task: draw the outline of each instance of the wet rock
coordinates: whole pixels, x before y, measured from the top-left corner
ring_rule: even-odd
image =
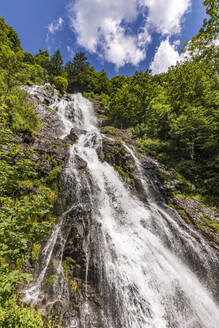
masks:
[[[22,270],[27,273],[32,274],[33,274],[34,270],[33,266],[32,265],[29,260],[26,260],[22,266]]]
[[[75,158],[75,165],[77,169],[82,170],[80,169],[85,169],[87,166],[87,164],[80,156],[76,155]]]
[[[55,138],[50,137],[49,139],[45,138],[42,134],[37,134],[34,142],[32,146],[33,154],[32,158],[33,158],[36,163],[40,165],[40,170],[45,174],[47,174],[53,169],[66,161],[68,157],[68,148],[67,146],[62,140]]]
[[[177,190],[181,190],[182,188],[183,183],[175,179],[170,181],[169,181],[165,183],[164,184],[164,188],[167,190],[165,191],[172,192]]]
[[[111,119],[110,121],[108,117],[100,116],[98,119],[98,123],[99,127],[105,127],[110,125],[111,123]]]
[[[96,113],[101,115],[102,113],[102,115],[106,114],[106,111],[104,107],[99,103],[98,102],[94,102],[94,109]]]
[[[78,128],[77,127],[73,128],[72,128],[69,135],[63,139],[68,143],[73,144],[77,141],[80,136],[81,135],[86,133],[86,131]]]
[[[217,248],[217,245],[219,245],[219,214],[215,211],[209,208],[200,202],[194,199],[178,197],[171,197],[172,202],[179,211],[183,210],[190,219],[193,225],[195,225],[197,229],[201,231],[201,232],[208,240],[212,246]]]
[[[156,169],[156,167],[155,163],[147,161],[146,161],[142,163],[142,167],[145,169]]]

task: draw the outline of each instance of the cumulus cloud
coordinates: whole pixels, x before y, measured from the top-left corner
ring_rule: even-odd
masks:
[[[189,10],[191,6],[191,0],[140,0],[140,6],[147,6],[149,10],[147,20],[148,25],[155,28],[157,32],[163,35],[172,35],[181,32],[181,28],[182,18]]]
[[[191,0],[103,0],[73,0],[68,8],[68,11],[71,23],[71,26],[75,33],[77,39],[77,43],[92,53],[96,53],[105,60],[114,64],[118,68],[123,66],[128,63],[137,66],[140,62],[146,58],[147,47],[152,38],[151,33],[155,31],[163,35],[172,35],[180,32],[181,26],[182,18],[189,8]]]
[[[105,1],[101,0],[77,0],[72,3],[69,11],[71,21],[71,25],[77,36],[77,42],[89,51],[95,53],[97,53],[105,59],[119,67],[129,63],[136,65],[145,58],[146,52],[146,43],[148,40],[144,31],[139,32],[140,36],[138,37],[133,33],[128,31],[127,27],[129,23],[135,22],[138,16],[136,0],[119,0],[121,1],[109,0]]]
[[[177,61],[183,60],[183,59],[180,55],[176,49],[176,44],[170,44],[169,39],[164,40],[166,41],[162,41],[155,54],[154,59],[150,66],[150,70],[151,69],[153,74],[158,74],[167,72],[169,67],[172,65],[176,65]]]

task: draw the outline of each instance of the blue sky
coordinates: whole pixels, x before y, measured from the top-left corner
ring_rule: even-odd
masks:
[[[110,77],[119,74],[131,75],[137,70],[145,70],[150,67],[154,74],[166,71],[171,64],[175,64],[180,58],[180,50],[184,42],[192,38],[200,28],[205,15],[205,9],[202,5],[200,0],[73,0],[0,0],[0,16],[4,17],[7,23],[16,30],[21,40],[23,50],[36,54],[39,48],[46,49],[53,53],[56,49],[60,49],[65,62],[71,59],[77,51],[85,51],[90,63],[97,70],[105,70]]]

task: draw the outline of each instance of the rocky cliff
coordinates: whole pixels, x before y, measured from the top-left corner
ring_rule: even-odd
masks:
[[[116,313],[112,302],[100,286],[103,281],[104,274],[100,272],[100,258],[97,251],[97,242],[99,226],[93,223],[95,200],[94,195],[99,192],[85,161],[79,152],[71,160],[70,149],[86,131],[82,128],[69,128],[68,134],[63,138],[63,121],[57,106],[63,100],[65,104],[64,109],[67,113],[67,118],[73,122],[82,118],[76,116],[76,109],[68,108],[67,102],[71,99],[71,95],[64,95],[63,99],[59,99],[57,92],[49,85],[37,87],[24,87],[28,93],[27,100],[35,109],[42,123],[40,131],[35,137],[32,147],[34,151],[34,159],[40,166],[43,175],[52,172],[55,168],[59,168],[58,183],[58,199],[55,204],[54,211],[57,217],[57,222],[62,222],[56,237],[56,241],[51,249],[47,245],[48,238],[42,240],[42,250],[36,263],[27,263],[23,269],[34,274],[35,280],[24,288],[25,302],[39,308],[44,312],[45,316],[52,315],[55,321],[63,327],[79,327],[83,328],[94,327],[107,327],[102,314],[107,304],[110,311]],[[89,139],[99,158],[100,162],[110,164],[117,172],[131,194],[150,208],[150,202],[156,203],[158,207],[158,214],[163,220],[164,228],[160,227],[160,221],[154,219],[150,227],[150,231],[158,235],[166,248],[174,252],[200,279],[205,286],[210,290],[215,299],[219,300],[218,279],[218,263],[217,259],[219,244],[219,217],[217,211],[209,208],[197,200],[184,196],[183,191],[184,182],[179,180],[173,168],[165,167],[149,154],[141,151],[140,146],[133,137],[130,130],[116,129],[109,125],[109,121],[103,108],[96,102],[94,107],[102,134],[102,143],[100,148],[96,134]],[[46,269],[39,288],[40,295],[36,294],[34,289],[39,281],[39,277],[46,265]],[[171,233],[171,239],[165,233],[166,225]],[[44,254],[50,254],[50,261],[46,263]],[[117,320],[114,327],[121,327],[122,321]],[[197,249],[195,253],[189,237],[195,244]],[[113,202],[114,195],[112,191],[110,196]],[[173,220],[167,219],[169,214]],[[53,231],[53,238],[57,232]],[[109,288],[109,294],[113,292]]]

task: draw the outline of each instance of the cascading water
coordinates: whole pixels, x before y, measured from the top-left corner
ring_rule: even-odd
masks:
[[[87,301],[87,285],[83,324],[74,319],[65,327],[103,328],[219,328],[219,311],[216,304],[210,294],[197,277],[195,268],[193,273],[186,263],[186,250],[191,249],[203,270],[217,270],[213,266],[218,260],[203,240],[201,244],[203,252],[199,251],[197,232],[184,230],[176,221],[174,217],[165,205],[157,204],[154,197],[147,196],[147,203],[142,202],[131,192],[115,170],[107,163],[99,159],[102,143],[102,136],[97,127],[97,123],[91,103],[80,95],[72,95],[71,101],[55,100],[52,109],[56,109],[64,124],[63,138],[69,134],[72,128],[81,131],[76,142],[71,146],[69,160],[65,170],[65,177],[75,182],[74,189],[75,201],[71,208],[65,212],[59,222],[55,227],[45,247],[41,253],[41,264],[34,283],[26,292],[25,300],[33,304],[39,303],[43,297],[42,283],[48,268],[53,263],[53,272],[57,279],[53,286],[53,297],[46,303],[51,304],[61,298],[65,292],[69,301],[62,265],[63,253],[67,235],[70,228],[68,214],[73,213],[79,208],[91,207],[90,215],[91,219],[89,229],[93,232],[87,234],[87,245],[96,251],[93,256],[98,264],[98,281],[100,296],[102,301],[101,316],[101,323],[95,326],[90,323],[89,317],[92,311]],[[142,174],[140,163],[131,149],[125,146],[135,162],[139,177],[145,192],[149,193],[148,185]],[[77,157],[86,164],[86,175],[77,165]],[[86,269],[86,285],[88,277],[90,253],[86,247],[87,264]],[[83,195],[89,191],[85,203]],[[38,91],[34,89],[33,94]]]

